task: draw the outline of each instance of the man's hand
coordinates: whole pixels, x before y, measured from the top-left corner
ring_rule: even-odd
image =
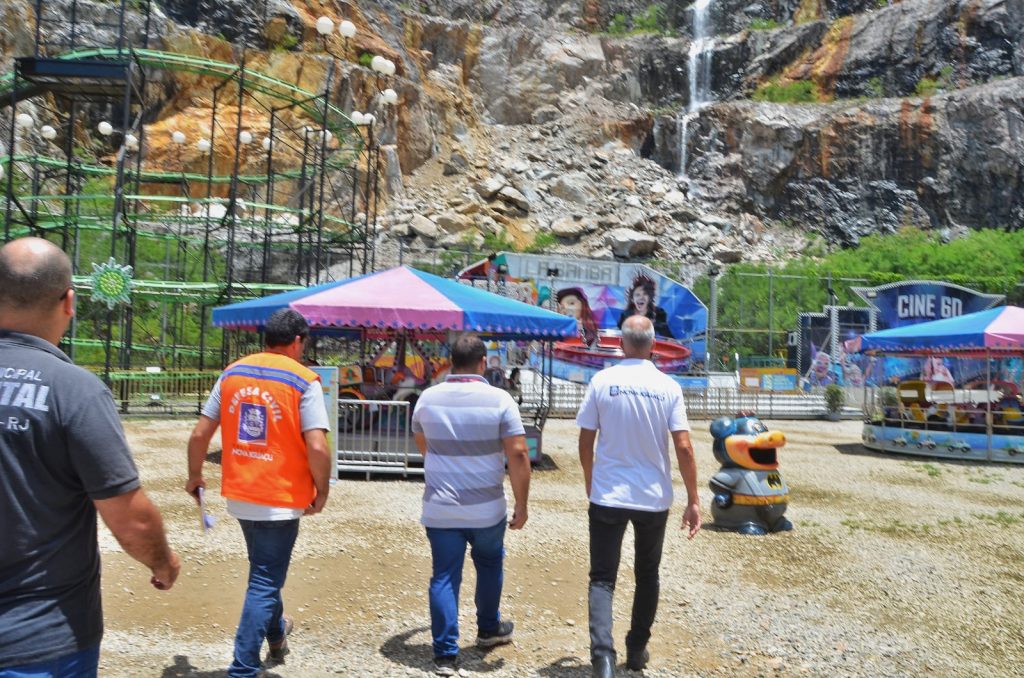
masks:
[[[516,530],[521,529],[527,521],[528,517],[527,507],[528,503],[531,471],[528,448],[525,435],[514,435],[502,439],[502,444],[507,460],[507,467],[515,503],[512,517],[509,521],[509,529]]]
[[[158,590],[166,591],[172,588],[180,572],[181,564],[179,557],[172,550],[168,563],[163,566],[152,569],[151,585]]]
[[[328,492],[318,492],[312,504],[304,511],[304,515],[309,516],[314,515],[321,512],[327,502],[328,496]]]
[[[522,528],[526,523],[528,519],[528,511],[525,504],[521,505],[517,504],[514,509],[512,518],[509,522],[509,529],[514,530],[522,529]]]
[[[696,502],[688,504],[683,516],[681,529],[688,530],[688,539],[692,539],[697,534],[701,528],[702,522],[699,503]]]
[[[123,494],[93,502],[99,515],[128,555],[148,567],[152,573],[151,584],[159,590],[167,590],[172,587],[180,571],[180,561],[167,542],[160,513],[140,487]]]
[[[192,495],[196,502],[199,503],[198,489],[201,488],[205,489],[206,485],[203,477],[200,475],[197,477],[190,477],[186,483],[185,490],[188,494]]]

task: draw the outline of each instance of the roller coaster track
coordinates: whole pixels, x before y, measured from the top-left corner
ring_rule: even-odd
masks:
[[[337,138],[352,144],[324,161],[332,169],[347,167],[363,148],[362,135],[344,111],[328,102],[325,116],[322,95],[315,94],[288,82],[235,64],[196,56],[148,49],[134,49],[127,52],[112,47],[71,51],[54,57],[63,60],[124,60],[131,56],[140,66],[226,80],[238,77],[244,79],[246,89],[266,95],[282,103],[291,105],[305,112],[313,121],[322,125]],[[45,93],[45,88],[29,82],[14,91],[15,73],[9,72],[0,75],[0,107]],[[147,172],[151,180],[181,180],[183,173]],[[266,177],[238,176],[238,181],[245,183],[265,183]],[[113,173],[112,169],[100,166],[89,166],[85,171],[96,174]],[[207,175],[193,174],[187,177],[207,182]],[[232,180],[228,177],[213,177],[216,183],[226,183]],[[60,160],[50,160],[59,164]]]
[[[154,300],[211,303],[219,301],[226,294],[228,286],[222,282],[180,282],[156,280],[136,279],[132,281],[132,297]],[[243,299],[299,289],[299,285],[261,283],[243,283],[237,282],[232,284],[232,299]],[[92,278],[88,276],[73,276],[73,287],[80,292],[92,291]]]
[[[273,100],[275,109],[290,107],[302,112],[313,124],[329,130],[340,143],[322,162],[329,171],[351,168],[366,146],[362,134],[343,111],[317,94],[260,72],[231,63],[196,56],[146,49],[124,50],[101,48],[70,51],[53,58],[71,61],[132,61],[142,67],[176,72],[228,81],[239,78],[248,94],[257,93]],[[117,232],[133,230],[135,237],[209,247],[226,241],[210,237],[222,228],[222,217],[212,215],[214,205],[226,207],[230,200],[220,197],[191,197],[168,195],[145,195],[140,191],[123,194],[123,220]],[[231,281],[193,282],[136,278],[132,285],[132,299],[205,306],[296,289],[301,286]],[[85,193],[21,195],[19,205],[40,210],[30,226],[11,224],[10,237],[70,230],[111,233],[114,229],[113,218],[53,209],[73,202],[107,204],[113,196],[86,189]],[[303,223],[312,215],[309,208],[297,208],[241,198],[246,208],[230,217],[236,229],[259,231],[258,239],[234,238],[230,243],[233,248],[261,247],[264,233],[295,234],[313,233],[315,229]],[[303,175],[300,169],[274,170],[268,175],[217,175],[125,167],[125,184],[194,183],[259,187],[280,178],[297,179]],[[0,155],[0,165],[13,175],[13,165],[72,171],[83,177],[114,178],[117,174],[116,167],[32,154]],[[222,349],[179,346],[170,347],[110,339],[73,337],[68,341],[81,348],[174,353],[191,356],[218,355]],[[0,108],[48,93],[47,85],[26,81],[9,72],[0,75]],[[360,225],[321,211],[318,217],[326,227],[318,246],[358,244]],[[92,289],[92,277],[77,275],[73,279],[74,288],[87,296]],[[191,232],[192,225],[206,226],[207,233]],[[200,214],[190,213],[198,205]]]
[[[130,56],[141,66],[227,80],[240,76],[244,78],[246,88],[299,108],[314,121],[324,125],[336,138],[350,142],[324,160],[332,170],[348,167],[362,150],[363,140],[357,128],[342,110],[328,103],[325,121],[322,97],[283,80],[235,64],[190,55],[146,49],[119,51],[113,47],[66,52],[55,58],[63,60],[124,60]],[[192,172],[176,172],[142,169],[138,173],[139,183],[168,183],[191,182],[227,185],[234,180],[243,185],[260,186],[268,183],[268,175],[210,175]],[[299,232],[296,218],[302,215],[303,210],[284,206],[246,201],[248,208],[262,211],[268,218],[237,218],[235,224],[264,229],[278,225],[289,232]],[[15,80],[13,71],[0,75],[0,107],[45,93],[46,89],[29,82],[12,93]],[[127,219],[157,222],[163,226],[175,224],[203,224],[213,220],[209,216],[163,213],[124,214]],[[173,204],[222,205],[227,202],[221,198],[189,198],[155,195],[126,195],[124,199],[167,205]],[[0,165],[18,163],[58,169],[69,167],[66,159],[35,155],[16,155],[0,157]],[[23,202],[59,202],[73,200],[109,200],[110,195],[72,195],[21,196]],[[71,167],[82,176],[111,177],[116,175],[116,168],[104,165],[86,164],[76,161]],[[53,219],[42,219],[35,224],[39,230],[58,230],[67,227],[65,218],[57,216]],[[321,216],[326,224],[352,233],[353,225],[344,219],[326,213]],[[272,172],[272,180],[300,178],[300,168]],[[83,226],[91,230],[110,230],[109,224],[95,223]],[[127,175],[132,178],[135,170],[127,169]],[[75,219],[81,222],[85,217],[79,216]]]

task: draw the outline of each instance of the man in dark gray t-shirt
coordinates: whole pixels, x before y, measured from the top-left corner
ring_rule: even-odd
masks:
[[[174,584],[181,564],[167,544],[159,511],[144,494],[110,392],[96,376],[76,366],[55,346],[75,312],[70,263],[64,253],[44,239],[24,238],[0,247],[0,545],[0,677],[7,674],[96,676],[103,626],[96,516],[98,512],[127,553],[151,569],[153,586],[164,591]]]

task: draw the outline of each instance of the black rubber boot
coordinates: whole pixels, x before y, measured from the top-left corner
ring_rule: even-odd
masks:
[[[615,678],[615,662],[613,657],[607,656],[600,656],[593,659],[593,678]]]

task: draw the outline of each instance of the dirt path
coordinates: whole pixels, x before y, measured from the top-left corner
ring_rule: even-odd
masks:
[[[646,676],[748,676],[771,675],[862,676],[1020,676],[1024,649],[1024,467],[975,465],[868,453],[859,446],[859,422],[777,422],[791,440],[780,456],[782,472],[791,488],[792,533],[757,538],[706,529],[691,543],[675,531],[667,538],[662,570],[662,600]],[[290,656],[271,676],[423,676],[431,661],[426,590],[430,564],[426,539],[418,522],[422,481],[344,479],[336,486],[324,514],[304,520],[285,592],[286,605],[298,621]],[[151,590],[145,570],[126,557],[103,529],[106,630],[101,666],[103,676],[221,676],[228,661],[245,586],[246,565],[240,531],[214,491],[211,505],[220,522],[209,536],[201,535],[194,505],[182,490],[188,421],[128,421],[127,428],[148,491],[163,511],[171,539],[185,563],[179,584],[167,595]],[[570,421],[551,421],[543,441],[552,466],[534,473],[528,527],[508,536],[504,614],[517,622],[516,644],[484,653],[473,649],[472,568],[468,566],[462,592],[463,664],[467,675],[589,677],[586,619],[586,507],[576,455],[576,430]],[[631,543],[627,535],[616,603],[616,637],[626,633],[632,592]],[[711,454],[707,422],[694,422],[702,501],[710,502],[707,480],[718,467]],[[216,467],[207,465],[210,484],[219,486]]]

